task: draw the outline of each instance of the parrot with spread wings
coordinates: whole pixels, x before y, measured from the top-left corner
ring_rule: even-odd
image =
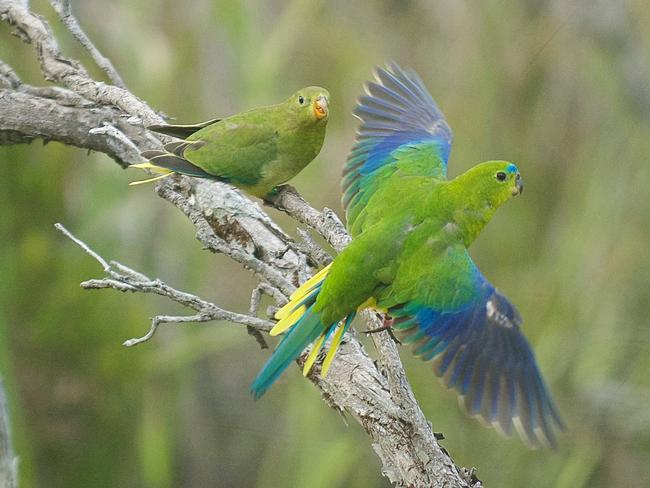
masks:
[[[329,92],[322,88],[313,86],[300,89],[283,102],[275,105],[260,107],[222,119],[214,119],[195,125],[151,125],[149,130],[181,139],[164,145],[164,150],[145,151],[141,155],[150,162],[131,165],[132,168],[147,169],[162,175],[157,177],[131,183],[136,184],[149,182],[176,173],[226,182],[260,198],[269,199],[277,192],[277,187],[294,177],[316,157],[321,150],[329,117]]]
[[[362,123],[344,169],[342,187],[347,226],[354,240],[330,264],[301,286],[275,316],[279,320],[270,334],[286,334],[250,388],[255,397],[261,396],[308,345],[313,344],[302,369],[306,376],[325,347],[330,344],[320,367],[320,374],[325,377],[346,331],[359,310],[368,306],[385,312],[417,356],[433,363],[433,371],[450,388],[456,390],[466,410],[509,436],[515,427],[529,446],[556,445],[555,432],[565,428],[539,370],[532,350],[521,330],[521,319],[515,307],[484,277],[470,257],[468,248],[501,205],[524,191],[519,169],[508,161],[487,161],[448,181],[446,175],[453,132],[417,74],[391,63],[386,69],[377,69],[376,80],[367,84],[367,93],[360,97],[355,113]]]

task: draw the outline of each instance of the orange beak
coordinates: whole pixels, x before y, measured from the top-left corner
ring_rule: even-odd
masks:
[[[316,119],[320,120],[328,115],[328,102],[325,96],[321,95],[316,98],[313,103],[313,109]]]

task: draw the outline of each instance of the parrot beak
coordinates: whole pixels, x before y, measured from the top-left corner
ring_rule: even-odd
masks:
[[[520,174],[518,172],[515,178],[515,185],[512,189],[512,195],[514,196],[521,195],[523,192],[524,187],[523,185],[523,181]]]
[[[323,119],[323,118],[327,117],[328,113],[328,100],[324,95],[320,95],[314,100],[313,104],[313,108],[314,114],[317,120]]]

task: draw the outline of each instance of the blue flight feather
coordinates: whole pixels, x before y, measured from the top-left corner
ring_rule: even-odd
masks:
[[[348,228],[354,231],[353,223],[376,189],[375,179],[385,177],[384,168],[407,170],[410,164],[416,165],[418,174],[446,178],[446,167],[452,141],[452,132],[435,102],[416,73],[411,70],[404,69],[394,63],[389,63],[386,68],[377,68],[375,82],[368,83],[366,87],[367,94],[360,97],[354,112],[362,121],[354,147],[351,151],[344,169],[342,182],[343,194],[342,200],[348,222]],[[417,153],[418,157],[410,160],[407,153]]]
[[[532,350],[520,330],[521,318],[513,305],[488,282],[478,270],[473,268],[475,294],[462,306],[455,310],[438,310],[430,306],[411,302],[390,308],[389,312],[396,320],[395,328],[407,334],[405,342],[417,342],[414,353],[426,360],[434,359],[434,372],[441,377],[447,386],[456,390],[463,396],[465,406],[469,413],[479,415],[488,423],[498,423],[506,435],[511,433],[514,419],[518,419],[524,437],[530,445],[548,444],[555,446],[555,429],[564,430],[564,425],[542,379]]]

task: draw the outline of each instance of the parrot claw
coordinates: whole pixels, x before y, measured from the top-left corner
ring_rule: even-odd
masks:
[[[363,332],[363,333],[368,335],[378,333],[385,331],[388,331],[392,329],[392,324],[390,325],[384,325],[375,329],[368,329],[364,331]]]
[[[284,191],[288,191],[292,192],[297,193],[297,192],[293,186],[287,184],[283,184],[275,187],[262,198],[264,204],[273,206],[278,196]]]
[[[402,345],[401,341],[394,335],[393,330],[393,326],[394,322],[392,318],[384,317],[383,320],[383,325],[379,327],[374,329],[369,329],[362,332],[367,335],[374,334],[382,332],[387,331],[395,343],[399,345]]]

